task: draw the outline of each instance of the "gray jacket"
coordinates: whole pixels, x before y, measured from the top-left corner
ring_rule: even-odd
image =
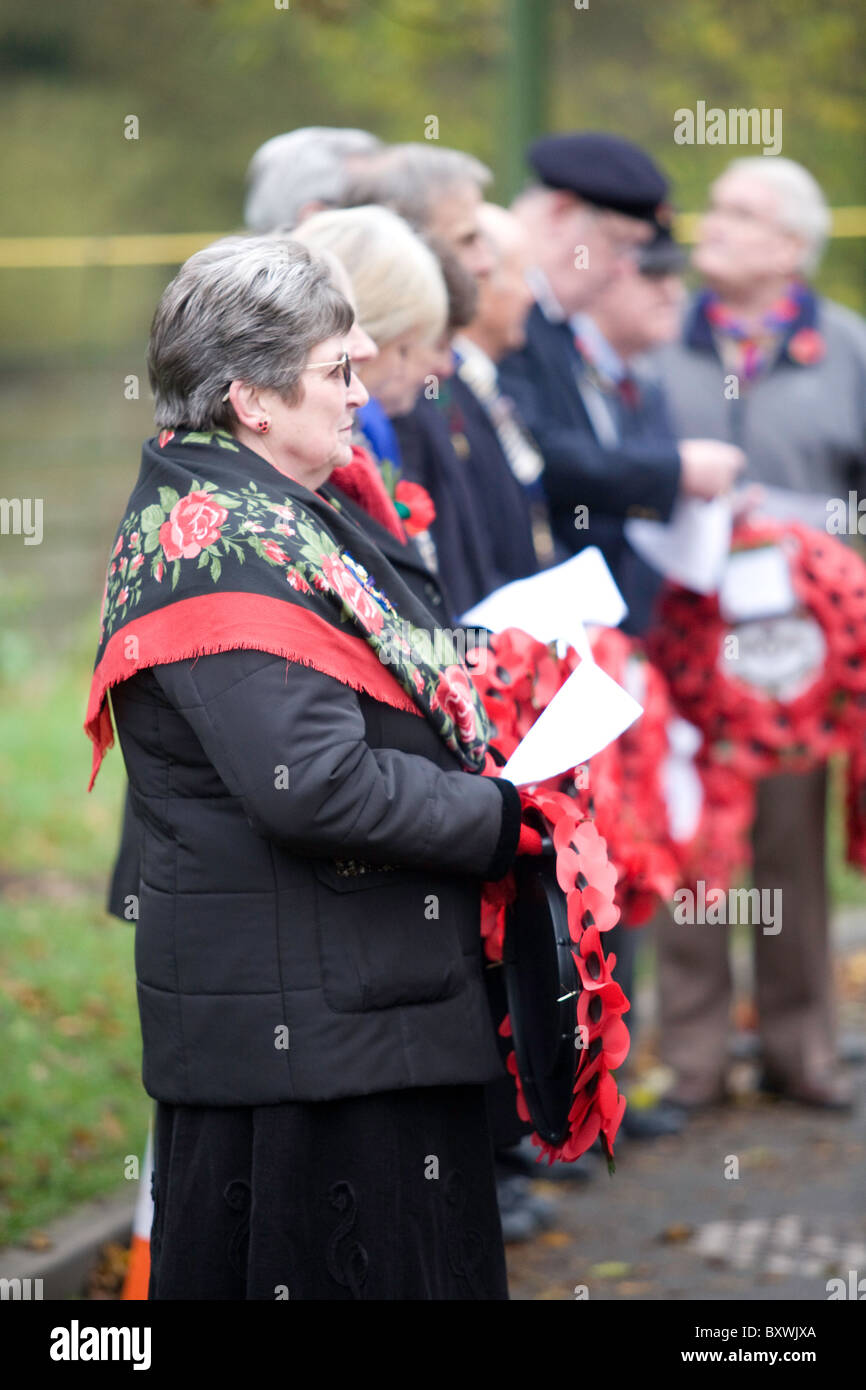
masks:
[[[797,361],[788,348],[800,325],[784,336],[776,361],[764,375],[740,389],[739,398],[726,398],[726,379],[730,371],[722,364],[702,316],[700,296],[689,309],[682,340],[657,352],[648,360],[664,386],[678,438],[716,438],[736,443],[746,451],[748,461],[744,480],[799,493],[847,499],[850,488],[866,495],[866,322],[851,311],[829,300],[811,297],[811,326],[822,336],[825,351],[821,360],[807,365]]]

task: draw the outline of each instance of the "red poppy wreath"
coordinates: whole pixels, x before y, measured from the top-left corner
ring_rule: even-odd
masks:
[[[855,748],[866,726],[866,563],[842,542],[798,523],[769,521],[739,525],[735,530],[731,554],[771,546],[780,548],[788,565],[796,607],[782,622],[742,623],[733,630],[721,612],[718,594],[703,596],[672,586],[662,595],[658,625],[650,635],[647,649],[666,677],[676,709],[702,731],[713,760],[752,779],[787,771],[804,771],[825,761],[832,753]],[[769,655],[781,676],[759,670],[749,650],[750,642],[758,655]],[[807,654],[798,658],[797,643]]]
[[[630,1003],[612,976],[616,956],[605,957],[601,935],[617,923],[620,913],[614,902],[617,870],[608,857],[606,843],[575,796],[574,777],[554,780],[568,787],[570,795],[551,783],[520,792],[524,812],[531,807],[546,827],[556,854],[556,879],[566,898],[568,930],[581,987],[577,996],[575,1037],[581,1037],[567,1137],[561,1145],[552,1145],[536,1133],[532,1142],[550,1159],[575,1160],[598,1139],[608,1160],[612,1165],[614,1140],[626,1105],[612,1074],[628,1053],[629,1035],[622,1018]],[[494,728],[491,743],[499,757],[507,759],[577,664],[576,653],[559,660],[549,648],[514,628],[489,638],[488,646],[467,653],[467,664]],[[502,961],[507,909],[517,892],[513,874],[502,881],[484,886],[481,930],[487,956],[493,963]],[[525,1121],[531,1121],[513,1050],[507,1063],[516,1083],[518,1115]],[[491,756],[485,771],[496,776],[499,767]],[[510,1037],[511,1023],[507,1015],[500,1031]]]

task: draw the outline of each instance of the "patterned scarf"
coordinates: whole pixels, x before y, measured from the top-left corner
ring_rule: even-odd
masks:
[[[329,483],[315,493],[277,471],[263,458],[222,430],[206,433],[165,430],[144,444],[140,474],[119,528],[108,565],[97,654],[85,726],[94,746],[92,786],[105,750],[114,742],[107,691],[139,670],[195,656],[241,648],[266,651],[312,667],[392,707],[425,717],[467,771],[479,772],[484,766],[489,724],[468,672],[459,660],[450,632],[432,627],[432,617],[369,537],[341,510],[338,490]]]
[[[758,327],[748,327],[724,305],[714,292],[707,292],[704,304],[705,315],[715,333],[730,344],[736,373],[742,380],[749,382],[761,375],[771,363],[777,345],[794,322],[800,318],[805,298],[809,293],[805,286],[793,284],[785,294],[777,300],[762,317]]]

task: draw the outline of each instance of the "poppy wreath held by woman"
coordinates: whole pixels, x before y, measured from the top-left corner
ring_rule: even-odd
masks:
[[[663,793],[662,768],[668,752],[667,725],[672,713],[665,681],[648,660],[639,642],[616,629],[598,628],[591,633],[593,656],[599,666],[642,705],[643,713],[620,737],[589,761],[587,777],[577,779],[577,802],[585,806],[608,845],[610,856],[618,871],[616,902],[628,927],[637,927],[649,921],[660,901],[669,899],[680,877],[678,855],[667,830],[667,809]]]
[[[628,1032],[622,1017],[630,1004],[611,974],[617,957],[604,955],[601,935],[624,914],[631,927],[649,919],[659,899],[668,899],[676,885],[689,881],[697,854],[714,847],[711,882],[725,885],[744,851],[744,815],[751,820],[750,785],[730,769],[698,763],[704,794],[702,815],[687,844],[674,844],[669,835],[661,779],[662,763],[668,752],[667,727],[672,711],[664,680],[634,640],[614,630],[598,629],[591,636],[597,663],[644,704],[644,713],[626,733],[595,755],[586,768],[576,768],[540,786],[521,790],[521,802],[544,819],[556,850],[556,878],[567,898],[568,928],[581,987],[577,995],[576,1034],[585,1046],[575,1078],[569,1137],[557,1147],[535,1133],[532,1140],[549,1159],[575,1159],[599,1137],[609,1160],[625,1104],[610,1073],[623,1062],[628,1050]],[[504,762],[581,660],[571,647],[561,659],[548,647],[516,628],[489,635],[486,648],[468,651],[466,661],[491,725],[490,743]],[[485,887],[482,902],[482,932],[487,958],[497,963],[503,960],[506,914],[516,894],[513,874]],[[507,1063],[516,1083],[519,1115],[532,1122],[513,1050]],[[485,772],[497,776],[498,766],[489,754]],[[507,1017],[500,1031],[510,1037],[511,1023]]]
[[[591,635],[593,655],[599,666],[640,701],[645,712],[625,733],[593,757],[587,766],[571,770],[545,784],[572,797],[606,840],[608,854],[617,871],[616,902],[628,924],[636,927],[650,918],[659,898],[669,898],[679,877],[677,855],[666,831],[666,813],[660,773],[667,752],[666,723],[672,713],[664,682],[635,640],[614,629],[596,628]],[[507,758],[581,660],[572,647],[559,659],[548,647],[516,629],[508,629],[490,638],[485,654],[468,653],[467,661],[495,732],[494,745]]]
[[[610,1165],[613,1158],[613,1145],[626,1104],[611,1072],[623,1062],[629,1048],[629,1035],[622,1018],[630,1004],[611,974],[617,957],[605,957],[601,935],[617,923],[619,911],[614,902],[617,872],[609,860],[604,839],[575,799],[573,777],[558,780],[571,789],[571,796],[551,784],[520,790],[522,807],[541,819],[554,845],[557,884],[565,895],[572,954],[580,982],[575,1011],[576,1068],[568,1134],[563,1143],[554,1146],[535,1132],[532,1142],[550,1159],[575,1160],[599,1138]],[[466,662],[493,728],[488,741],[502,760],[507,758],[571,672],[574,662],[557,658],[548,647],[515,628],[489,638],[488,647],[467,652]],[[486,954],[492,962],[502,962],[507,911],[517,892],[513,874],[483,888],[482,927]],[[518,1113],[525,1122],[531,1121],[514,1050],[506,1062],[516,1084]],[[498,764],[489,755],[485,772],[497,776]],[[511,1036],[511,1020],[507,1015],[501,1027],[502,1036]]]
[[[611,1073],[624,1062],[631,1041],[622,1017],[631,1005],[613,976],[616,955],[605,956],[601,935],[615,925],[620,915],[614,901],[616,870],[608,858],[605,841],[571,796],[546,787],[519,790],[524,813],[530,811],[545,825],[554,845],[556,880],[565,897],[571,950],[580,984],[576,996],[575,1030],[576,1066],[567,1138],[556,1146],[534,1132],[531,1141],[548,1160],[576,1161],[598,1139],[613,1172],[613,1147],[626,1104]],[[502,961],[507,911],[516,894],[513,872],[500,882],[483,886],[483,927],[486,953],[493,963]],[[532,1122],[518,1067],[515,1050],[510,1051],[506,1064],[515,1081],[518,1116],[526,1123]],[[511,1037],[511,1020],[507,1014],[499,1030],[503,1037]],[[497,770],[492,758],[488,771],[494,776]]]

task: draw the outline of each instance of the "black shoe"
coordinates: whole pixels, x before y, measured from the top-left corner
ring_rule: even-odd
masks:
[[[497,1198],[505,1243],[521,1243],[533,1238],[554,1224],[556,1217],[556,1210],[553,1204],[533,1194],[529,1179],[515,1173],[498,1174],[496,1181]]]
[[[733,1059],[739,1061],[754,1061],[758,1059],[761,1051],[759,1035],[755,1032],[750,1030],[746,1031],[737,1030],[730,1035],[728,1042],[728,1055]]]
[[[497,1168],[507,1169],[534,1180],[585,1182],[592,1178],[597,1166],[587,1153],[573,1162],[558,1161],[550,1164],[544,1159],[538,1162],[539,1152],[527,1135],[517,1144],[506,1149],[497,1150],[495,1155]]]
[[[837,1052],[838,1058],[841,1063],[854,1066],[866,1064],[866,1038],[863,1034],[854,1032],[841,1033],[838,1039]]]
[[[622,1131],[627,1138],[638,1140],[647,1140],[679,1134],[683,1131],[687,1118],[685,1108],[662,1099],[658,1104],[648,1108],[638,1109],[627,1105],[621,1124]]]
[[[844,1083],[834,1079],[828,1081],[792,1087],[764,1074],[759,1081],[758,1088],[761,1093],[774,1098],[787,1100],[811,1108],[847,1113],[854,1109],[854,1102],[852,1094]]]
[[[838,1060],[841,1064],[855,1066],[866,1064],[866,1036],[860,1033],[849,1031],[839,1035],[836,1051]],[[729,1041],[728,1050],[730,1056],[739,1061],[754,1061],[759,1060],[761,1053],[760,1039],[757,1033],[749,1031],[734,1033]]]

